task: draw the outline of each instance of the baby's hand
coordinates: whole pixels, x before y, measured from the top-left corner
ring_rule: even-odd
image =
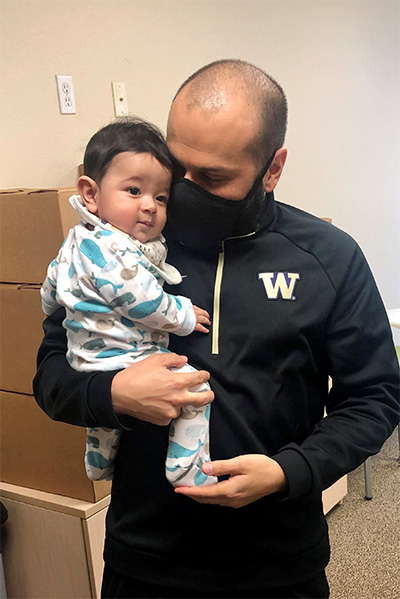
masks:
[[[193,304],[194,313],[195,311],[196,321],[196,325],[194,329],[194,330],[200,332],[207,333],[210,331],[202,325],[205,325],[203,324],[210,325],[211,323],[211,321],[210,321],[208,312],[194,305]]]

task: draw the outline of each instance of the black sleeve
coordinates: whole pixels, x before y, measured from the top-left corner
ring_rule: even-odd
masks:
[[[312,489],[319,491],[325,489],[345,474],[362,464],[369,456],[377,453],[399,422],[400,382],[399,366],[386,312],[371,271],[360,250],[356,246],[348,264],[339,261],[338,272],[343,271],[341,284],[336,284],[337,298],[327,326],[326,345],[332,383],[326,408],[327,416],[319,422],[310,436],[299,447],[293,443],[285,447],[274,457],[286,472],[289,481],[290,497],[298,496]]]
[[[60,308],[44,320],[43,324],[44,336],[37,355],[37,371],[33,381],[34,396],[38,404],[47,414],[52,419],[76,425],[89,427],[96,426],[103,426],[111,428],[125,428],[114,412],[111,399],[111,382],[117,371],[112,371],[88,373],[75,371],[68,363],[66,359],[67,343],[66,332],[62,324],[65,317],[65,308]],[[126,417],[126,425],[129,426],[130,417]]]

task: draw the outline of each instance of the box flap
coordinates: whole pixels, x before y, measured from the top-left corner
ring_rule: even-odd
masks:
[[[45,188],[41,189],[33,189],[29,191],[28,190],[28,195],[36,194],[49,193],[57,193],[58,190],[55,188]]]
[[[25,191],[27,191],[22,188],[18,188],[20,189],[14,189],[0,190],[0,195],[6,195],[17,193],[21,193]]]
[[[31,188],[20,191],[15,190],[10,193],[5,191],[0,195],[1,215],[0,225],[1,281],[12,283],[42,283],[46,275],[48,265],[56,256],[70,228],[79,222],[79,218],[75,211],[68,202],[69,197],[77,191],[75,187],[64,187],[57,189],[35,189]]]

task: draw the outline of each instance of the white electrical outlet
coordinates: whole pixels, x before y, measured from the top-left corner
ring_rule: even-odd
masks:
[[[116,82],[112,81],[112,85],[114,105],[115,116],[123,116],[128,115],[128,103],[126,90],[126,86],[125,82]]]
[[[72,80],[71,76],[60,75],[56,75],[57,89],[58,93],[59,107],[61,114],[76,114],[76,109],[74,92]]]

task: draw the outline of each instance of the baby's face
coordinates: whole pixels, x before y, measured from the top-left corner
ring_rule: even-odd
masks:
[[[146,153],[123,152],[114,157],[108,170],[97,190],[96,199],[96,215],[117,228],[139,240],[143,243],[157,237],[165,226],[168,200],[172,176],[170,171],[150,154]]]

